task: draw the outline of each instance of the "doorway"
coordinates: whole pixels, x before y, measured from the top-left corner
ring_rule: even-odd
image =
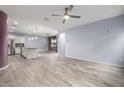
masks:
[[[58,39],[56,36],[53,36],[48,38],[48,41],[49,45],[48,43],[49,47],[48,47],[50,52],[57,52],[58,50],[58,45],[57,47],[58,43],[57,45]]]

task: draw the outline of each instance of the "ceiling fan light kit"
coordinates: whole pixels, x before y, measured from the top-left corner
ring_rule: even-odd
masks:
[[[68,15],[64,15],[64,19],[69,19],[71,17]]]
[[[72,5],[68,6],[70,7],[65,7],[65,11],[64,15],[53,14],[50,16],[63,16],[64,20],[63,19],[62,23],[65,23],[67,19],[72,18],[81,18],[81,16],[74,15],[70,15],[71,12],[74,6]]]

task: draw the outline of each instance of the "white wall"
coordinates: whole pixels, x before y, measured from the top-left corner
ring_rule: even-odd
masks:
[[[65,44],[65,56],[68,57],[84,60],[91,60],[102,63],[108,63],[112,64],[123,65],[124,67],[124,16],[118,16],[113,18],[101,21],[89,24],[65,30],[62,32],[65,32],[65,39],[66,37]],[[61,43],[60,41],[59,43]]]
[[[25,36],[25,48],[38,48],[44,51],[48,51],[48,38],[46,37],[38,36],[37,35],[38,39],[35,39],[36,36]],[[35,38],[32,40],[28,40],[31,38]]]
[[[12,35],[12,33],[8,35],[8,39],[14,39],[15,41],[15,43],[24,43],[25,44],[25,48],[36,48],[40,49],[44,51],[48,51],[48,38],[47,37],[37,36],[39,38],[35,39],[36,36],[34,35],[29,35],[31,36],[27,35],[21,35],[17,33],[15,34],[13,33]],[[34,38],[34,40],[29,40],[29,38]],[[16,47],[16,49],[17,49],[17,48]]]

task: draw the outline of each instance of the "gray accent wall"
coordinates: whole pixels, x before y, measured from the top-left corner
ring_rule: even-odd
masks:
[[[85,60],[90,60],[95,62],[104,63],[114,64],[124,66],[124,16],[117,16],[119,17],[115,17],[108,19],[97,22],[92,23],[76,27],[61,31],[64,33],[65,33],[65,57],[76,58],[76,59]],[[61,43],[60,41],[59,43]]]

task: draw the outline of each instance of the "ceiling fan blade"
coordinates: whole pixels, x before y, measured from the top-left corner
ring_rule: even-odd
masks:
[[[72,10],[74,6],[72,5],[70,5],[68,9],[68,12],[72,12],[70,11]]]
[[[64,24],[66,20],[64,18],[63,23]]]
[[[68,15],[72,18],[81,18],[81,16],[72,15]]]
[[[62,16],[64,15],[55,14],[50,15],[53,16]]]

